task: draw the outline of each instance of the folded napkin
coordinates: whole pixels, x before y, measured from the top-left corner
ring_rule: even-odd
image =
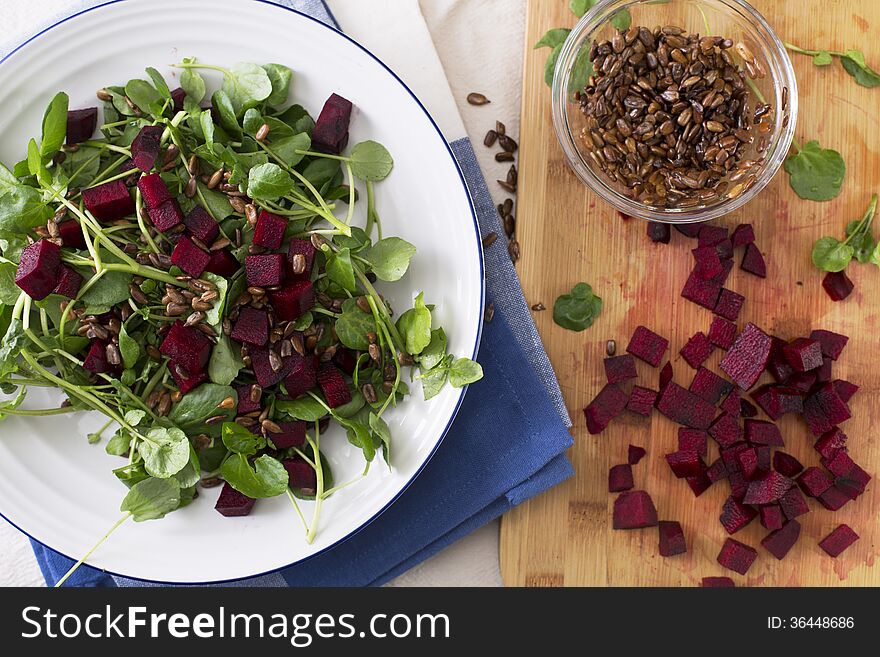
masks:
[[[573,470],[564,453],[570,446],[569,421],[558,385],[533,323],[510,258],[500,243],[485,253],[487,303],[494,303],[494,318],[484,326],[479,358],[485,379],[469,388],[452,428],[430,463],[393,505],[359,533],[325,553],[282,571],[232,583],[237,586],[354,586],[381,585],[518,504],[573,475]],[[421,74],[416,91],[436,118],[465,176],[477,213],[482,236],[494,231],[503,236],[503,229],[433,48],[417,63],[398,42],[400,56],[393,59],[382,53],[389,65],[407,81],[409,72]],[[152,583],[112,576],[84,565],[67,583],[76,586],[144,586]],[[35,554],[48,584],[56,582],[72,564],[71,560],[32,540]],[[303,12],[339,30],[327,6],[319,0],[286,0],[276,3],[285,9]],[[418,25],[407,24],[400,37],[420,40],[423,53],[427,30],[420,16]]]

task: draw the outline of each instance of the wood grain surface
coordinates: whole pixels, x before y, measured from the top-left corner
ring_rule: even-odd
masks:
[[[603,359],[607,340],[615,339],[622,354],[635,327],[642,323],[669,339],[676,381],[687,387],[694,372],[677,353],[691,335],[707,329],[713,315],[678,296],[691,267],[693,243],[674,231],[670,246],[651,244],[640,220],[621,221],[616,212],[583,186],[568,167],[553,131],[549,88],[543,83],[543,65],[549,50],[531,48],[547,29],[576,23],[566,0],[529,0],[526,26],[518,206],[518,235],[523,255],[517,265],[528,304],[543,302],[549,310],[533,314],[557,374],[572,419],[575,444],[570,453],[576,477],[505,515],[501,535],[501,566],[505,583],[520,586],[696,586],[704,576],[728,575],[745,586],[880,585],[878,513],[880,493],[875,479],[864,495],[834,514],[810,500],[812,512],[802,517],[802,537],[784,561],[778,561],[758,545],[766,532],[756,520],[734,537],[757,548],[760,556],[745,578],[724,569],[715,561],[726,534],[717,519],[730,487],[723,481],[696,499],[685,481],[674,479],[662,456],[677,449],[676,426],[657,412],[648,420],[624,413],[599,437],[587,434],[582,409],[604,385]],[[751,321],[785,339],[805,335],[817,327],[849,334],[850,342],[834,373],[863,386],[851,404],[854,417],[842,427],[850,437],[851,456],[872,474],[880,473],[880,369],[877,365],[880,342],[880,268],[854,264],[848,271],[857,288],[847,301],[833,304],[821,288],[822,274],[810,264],[811,244],[823,234],[840,235],[849,221],[862,215],[872,193],[880,189],[880,120],[880,89],[861,88],[837,65],[815,68],[808,57],[794,56],[801,103],[796,136],[801,143],[814,139],[841,152],[848,166],[842,194],[829,203],[800,200],[793,192],[782,169],[757,199],[717,223],[731,227],[751,221],[768,262],[768,279],[760,280],[735,268],[727,285],[747,298],[739,324]],[[782,38],[805,47],[862,48],[869,62],[880,68],[880,3],[875,0],[753,0]],[[652,494],[661,519],[681,521],[688,541],[688,553],[670,558],[658,556],[658,530],[614,531],[610,527],[613,496],[607,492],[608,467],[625,462],[628,444],[643,445],[649,454],[634,470],[636,487]],[[603,314],[590,329],[580,333],[563,330],[552,322],[552,301],[579,281],[589,282],[604,300]],[[779,423],[789,451],[808,465],[819,465],[808,429],[799,418],[787,416]],[[822,552],[816,543],[840,523],[850,524],[862,538],[835,561]],[[639,361],[639,383],[656,389],[658,371]],[[715,371],[721,354],[717,351],[706,365]]]

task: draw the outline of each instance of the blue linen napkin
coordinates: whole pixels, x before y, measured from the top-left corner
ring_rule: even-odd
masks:
[[[573,443],[567,429],[570,423],[555,376],[538,336],[507,251],[500,240],[485,252],[487,303],[494,303],[494,318],[484,326],[478,360],[484,369],[484,380],[470,387],[451,429],[430,463],[394,504],[360,532],[325,553],[278,572],[228,583],[234,586],[356,586],[381,585],[522,502],[573,475],[573,470],[564,453]],[[503,236],[503,229],[469,139],[463,138],[449,143],[468,184],[483,236],[493,231]],[[111,575],[84,565],[65,584],[73,586],[146,586],[158,584]],[[48,585],[53,585],[71,566],[74,561],[33,540],[33,550]],[[275,4],[310,15],[338,30],[338,25],[322,0],[281,0]]]

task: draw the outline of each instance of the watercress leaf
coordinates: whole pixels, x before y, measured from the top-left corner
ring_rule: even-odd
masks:
[[[189,462],[190,454],[190,444],[183,431],[175,427],[155,427],[146,434],[147,440],[141,440],[138,444],[138,452],[143,459],[145,469],[152,477],[167,478],[177,473]]]
[[[86,307],[99,307],[103,308],[112,307],[128,299],[130,295],[129,286],[133,275],[126,272],[108,271],[80,298]]]
[[[310,135],[314,126],[314,121],[305,109],[300,105],[294,104],[285,109],[282,113],[278,114],[277,118],[291,127],[294,133],[305,132]]]
[[[128,333],[123,323],[118,336],[119,341],[118,345],[122,360],[125,368],[133,368],[136,364],[140,356],[141,351],[138,341],[131,337]]]
[[[366,351],[369,347],[369,342],[366,336],[368,332],[377,332],[375,318],[372,313],[364,313],[358,306],[354,298],[345,300],[342,307],[342,312],[335,325],[335,331],[340,342],[348,348],[360,351]]]
[[[789,181],[791,186],[800,198],[818,201],[826,201],[834,198],[840,193],[846,169],[842,156],[835,150],[821,148],[818,141],[813,140],[804,145],[801,151],[790,156],[785,160],[784,167],[790,177]]]
[[[37,178],[41,186],[47,187],[51,182],[51,177],[42,159],[41,152],[36,142],[32,137],[28,144],[27,157],[29,172]]]
[[[390,282],[399,280],[406,272],[410,262],[416,251],[416,247],[401,238],[395,237],[389,237],[381,240],[363,252],[361,256],[369,262],[373,271],[379,279]]]
[[[264,123],[261,113],[255,108],[250,108],[245,113],[242,120],[242,128],[247,135],[254,137]]]
[[[134,521],[139,522],[161,518],[178,508],[180,504],[180,483],[174,479],[150,477],[142,480],[132,486],[120,505],[120,511],[131,513]]]
[[[222,89],[228,96],[237,116],[249,107],[253,107],[260,101],[267,99],[272,92],[272,83],[265,69],[253,63],[238,63],[232,67],[224,77]]]
[[[200,115],[199,120],[205,142],[209,151],[214,151],[214,125],[210,110],[203,110]]]
[[[311,139],[307,133],[302,132],[300,133],[271,139],[270,144],[273,153],[289,166],[292,167],[299,163],[304,157],[299,151],[307,151],[311,146]]]
[[[569,9],[579,18],[583,17],[589,9],[590,9],[595,5],[597,0],[569,0]]]
[[[346,420],[343,425],[346,429],[346,433],[349,443],[361,449],[365,459],[368,463],[373,461],[375,457],[375,445],[368,427],[359,422]]]
[[[288,485],[288,475],[286,469],[278,460],[266,455],[261,456],[255,460],[252,467],[247,457],[241,454],[231,454],[222,464],[220,470],[221,476],[235,489],[247,496],[256,499],[272,497],[284,493]]]
[[[358,291],[356,285],[355,276],[351,260],[350,251],[348,248],[343,248],[338,251],[330,254],[327,258],[325,269],[329,279],[350,292],[355,293]]]
[[[293,189],[293,182],[289,174],[274,163],[268,163],[255,166],[248,173],[247,193],[251,198],[266,201],[274,201],[283,196],[287,195]]]
[[[371,242],[370,238],[362,228],[355,226],[351,226],[351,236],[339,235],[333,236],[333,241],[339,246],[349,248],[352,253],[356,253],[361,251],[370,246]]]
[[[313,158],[302,171],[303,176],[317,188],[320,188],[334,177],[340,169],[340,161],[327,158]]]
[[[632,17],[628,9],[623,9],[616,12],[612,17],[610,22],[617,30],[628,30],[632,23]]]
[[[44,202],[41,191],[23,183],[8,169],[0,163],[0,234],[11,235],[22,234],[37,226],[44,225],[54,212]]]
[[[869,66],[865,62],[864,54],[858,50],[847,50],[841,58],[841,63],[846,72],[855,79],[858,84],[865,87],[872,88],[880,86],[880,75]]]
[[[280,411],[296,419],[312,422],[319,420],[327,415],[327,409],[318,401],[309,395],[305,395],[295,400],[282,400],[276,401],[275,406],[276,410]]]
[[[383,447],[386,461],[390,466],[390,457],[391,435],[390,429],[384,419],[383,419],[374,412],[370,412],[368,420],[369,426],[375,437],[379,440]]]
[[[865,264],[869,262],[876,246],[876,242],[870,232],[865,232],[853,238],[850,244],[854,252],[854,256],[860,263]]]
[[[146,412],[141,409],[131,409],[124,414],[124,419],[129,425],[133,426],[137,426],[146,416]]]
[[[147,67],[145,70],[149,76],[155,88],[163,98],[170,99],[171,97],[171,91],[161,73],[153,67]]]
[[[213,383],[203,383],[182,397],[180,401],[173,405],[167,418],[177,426],[185,430],[204,429],[205,420],[218,415],[230,418],[234,416],[235,404],[229,409],[222,408],[221,403],[230,396],[233,400],[237,400],[237,395],[234,389],[230,387]]]
[[[404,340],[407,353],[414,356],[418,355],[431,343],[431,313],[424,303],[424,293],[420,293],[415,299],[414,307],[404,312],[397,321],[397,328]]]
[[[294,330],[299,331],[303,331],[312,325],[314,319],[313,315],[310,311],[305,313],[298,318],[294,322]]]
[[[40,153],[43,163],[47,163],[60,149],[66,136],[67,129],[68,97],[66,93],[60,91],[52,100],[45,111],[42,123],[42,133],[40,147]]]
[[[11,319],[0,345],[0,379],[10,373],[16,371],[18,355],[26,342],[26,337],[23,329],[23,325],[20,319],[15,318]]]
[[[848,244],[842,242],[832,237],[828,236],[816,241],[812,250],[812,260],[814,265],[821,270],[829,272],[838,272],[843,270],[852,260],[854,253],[853,248]]]
[[[479,380],[483,377],[483,370],[479,363],[467,358],[457,358],[453,363],[449,370],[449,382],[454,387],[459,388]]]
[[[558,326],[574,331],[582,331],[591,326],[601,311],[602,305],[601,299],[593,294],[591,287],[585,283],[578,283],[572,288],[571,293],[560,295],[554,304],[553,319]]]
[[[337,420],[340,418],[352,418],[358,414],[365,405],[365,400],[360,390],[354,389],[351,392],[351,400],[345,404],[339,406],[333,409],[333,415]]]
[[[553,79],[556,65],[562,48],[562,44],[555,46],[545,62],[544,73],[544,80],[547,85],[552,87]]]
[[[870,257],[869,261],[874,264],[880,266],[880,242],[875,247]]]
[[[393,160],[390,154],[383,145],[375,141],[367,140],[354,146],[351,152],[351,165],[353,174],[358,178],[365,181],[380,181],[389,175],[393,167]]]
[[[819,66],[824,66],[829,65],[833,62],[833,58],[830,52],[825,50],[817,51],[817,54],[813,56],[812,60],[814,65]]]
[[[432,369],[441,362],[446,354],[447,342],[447,338],[443,328],[441,327],[431,331],[431,339],[427,347],[421,353],[419,357],[419,363],[422,373]]]
[[[217,111],[219,123],[233,139],[240,140],[242,136],[242,129],[237,119],[235,110],[229,97],[223,89],[215,91],[212,97],[212,105]]]
[[[223,422],[221,433],[223,443],[229,451],[246,456],[256,454],[258,451],[266,446],[266,441],[262,434],[257,434],[253,433],[248,429],[234,422]]]
[[[569,80],[568,89],[569,93],[573,93],[577,91],[582,91],[586,86],[589,79],[593,74],[593,68],[589,56],[589,48],[581,48],[573,63]]]
[[[197,195],[201,204],[209,213],[218,222],[223,220],[233,212],[225,194],[209,188],[201,182],[197,182]]]
[[[201,75],[197,70],[190,68],[184,68],[180,75],[180,85],[186,93],[187,97],[197,104],[201,102],[206,93],[206,85]]]
[[[217,343],[214,347],[208,365],[208,374],[210,381],[216,384],[227,386],[232,383],[238,373],[244,366],[238,349],[234,348],[229,337],[222,334]]]
[[[182,499],[181,506],[185,506],[183,490],[194,486],[200,481],[200,469],[199,458],[191,444],[189,450],[189,459],[184,467],[173,476],[173,479],[177,480],[181,487],[182,491]],[[192,501],[193,497],[191,493],[186,496],[185,504],[187,504]]]
[[[292,75],[292,70],[284,65],[272,63],[263,65],[271,83],[271,92],[266,101],[269,106],[274,107],[278,107],[282,105],[287,101]]]
[[[138,79],[133,79],[128,82],[125,87],[125,95],[140,109],[145,112],[149,112],[151,107],[157,103],[161,103],[161,96],[153,86],[144,80]]]
[[[444,367],[438,367],[431,370],[421,378],[424,398],[427,401],[439,394],[446,382],[448,377],[448,369]]]
[[[17,300],[22,290],[15,284],[16,266],[11,263],[2,262],[0,265],[0,304],[13,305]]]
[[[67,173],[69,180],[68,184],[72,187],[77,187],[89,184],[96,176],[99,171],[100,165],[100,149],[82,145],[75,151],[67,152],[65,159],[61,167]]]
[[[16,409],[22,404],[26,397],[27,391],[25,386],[21,386],[14,398],[0,401],[0,420],[3,420],[8,414],[3,411],[11,411]]]
[[[122,428],[119,428],[110,439],[105,447],[105,452],[110,455],[119,456],[127,454],[130,450],[131,436],[129,432]]]
[[[547,31],[535,45],[534,49],[546,47],[554,48],[564,42],[571,30],[566,28],[554,28]]]

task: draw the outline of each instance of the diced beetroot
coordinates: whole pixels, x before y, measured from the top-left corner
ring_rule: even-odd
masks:
[[[835,302],[845,300],[853,291],[854,285],[844,271],[829,273],[823,278],[822,285],[829,297]]]
[[[670,381],[661,395],[657,405],[658,410],[666,416],[676,422],[685,426],[700,429],[708,429],[715,415],[715,409],[713,405],[675,383]]]
[[[729,232],[727,228],[723,227],[708,225],[703,225],[698,234],[698,242],[700,246],[715,246],[722,242],[728,238]]]
[[[66,220],[57,225],[62,244],[65,247],[81,249],[86,247],[85,240],[80,224],[74,220]]]
[[[785,519],[780,506],[776,504],[771,504],[760,507],[760,522],[766,529],[773,530],[778,530],[783,526]]]
[[[219,223],[202,207],[196,204],[186,216],[183,221],[189,233],[201,241],[204,245],[210,245],[215,241],[219,234]]]
[[[710,310],[714,310],[721,290],[721,283],[717,282],[713,279],[707,280],[703,280],[697,272],[692,272],[686,282],[681,294],[682,297],[698,305]]]
[[[728,538],[723,545],[721,550],[717,558],[718,563],[724,567],[742,575],[746,574],[757,557],[757,551],[754,549],[738,541]]]
[[[289,244],[287,257],[289,268],[289,272],[293,280],[309,280],[313,264],[316,251],[310,240],[298,239],[291,239]],[[303,255],[305,259],[305,271],[301,274],[294,274],[292,270],[292,263],[295,255]]]
[[[638,463],[646,454],[646,450],[640,446],[628,445],[628,462],[630,465],[634,465]]]
[[[732,259],[734,252],[732,243],[730,239],[725,239],[717,244],[715,248],[722,262],[728,262],[732,268]]]
[[[735,588],[735,583],[730,577],[703,577],[701,581],[701,588]]]
[[[766,278],[767,274],[766,262],[760,250],[753,244],[747,244],[740,266],[742,270],[761,278]]]
[[[708,447],[708,435],[705,431],[683,427],[679,427],[678,432],[678,447],[680,451],[693,451],[704,457],[707,455]]]
[[[173,362],[180,365],[190,374],[196,374],[204,371],[209,360],[213,344],[207,336],[195,328],[185,326],[183,322],[177,320],[171,327],[160,347],[160,352],[168,357]]]
[[[248,497],[233,488],[228,482],[224,482],[220,495],[215,505],[215,509],[221,514],[227,517],[242,516],[247,516],[251,511],[256,501],[255,499]]]
[[[34,300],[40,301],[53,292],[58,284],[61,273],[61,247],[46,239],[40,239],[24,248],[20,256],[20,261],[15,274],[15,284]]]
[[[727,478],[728,474],[727,468],[723,459],[719,457],[707,468],[706,475],[709,481],[713,483]]]
[[[282,464],[288,472],[289,488],[296,489],[307,495],[313,495],[317,489],[317,474],[314,468],[310,464],[300,457],[282,459]]]
[[[709,428],[708,432],[720,447],[728,447],[741,440],[743,436],[743,430],[736,418],[730,414],[724,413],[717,418]]]
[[[850,546],[858,540],[859,536],[846,524],[841,524],[836,528],[827,536],[819,542],[820,547],[830,556],[834,558],[838,556]]]
[[[176,199],[171,199],[158,206],[147,210],[147,213],[154,227],[160,232],[164,233],[184,222],[184,216],[180,207]]]
[[[267,310],[257,309],[247,306],[243,306],[231,332],[230,337],[238,342],[247,343],[251,345],[264,346],[267,344],[269,337],[269,322]]]
[[[147,208],[157,208],[168,201],[172,198],[167,186],[158,173],[145,175],[140,177],[137,184]]]
[[[667,557],[687,552],[686,542],[682,527],[678,521],[660,521],[658,525],[659,531],[659,552],[661,556]]]
[[[197,278],[204,272],[210,261],[210,254],[194,244],[190,238],[184,235],[180,237],[172,253],[171,258],[172,263],[189,275]]]
[[[85,206],[98,220],[108,222],[123,218],[135,212],[135,204],[128,188],[122,180],[116,180],[82,190],[82,199]]]
[[[350,349],[344,348],[339,348],[333,358],[333,362],[345,373],[352,377],[357,366],[357,354]]]
[[[668,384],[673,378],[674,375],[672,365],[670,361],[666,361],[668,362],[664,365],[659,374],[659,394],[662,394]]]
[[[633,335],[626,350],[630,354],[646,362],[654,367],[658,367],[668,346],[668,341],[650,330],[643,326],[638,326]]]
[[[835,486],[831,486],[816,499],[827,509],[833,511],[837,511],[851,501],[851,498],[844,492]]]
[[[714,278],[723,272],[723,266],[716,249],[710,246],[702,246],[692,250],[692,252],[695,262],[693,272],[700,280],[705,281]]]
[[[767,369],[776,381],[781,383],[791,377],[795,372],[785,358],[783,350],[787,342],[775,336],[771,337],[771,351],[767,366]]]
[[[633,481],[632,467],[628,464],[620,464],[614,466],[609,470],[608,481],[608,488],[609,492],[620,492],[632,489],[634,484]]]
[[[613,529],[634,529],[654,526],[658,524],[657,512],[652,500],[648,493],[641,490],[622,492],[615,500],[613,511]]]
[[[822,435],[814,444],[814,448],[823,458],[832,459],[839,449],[846,450],[847,435],[836,426],[829,431]]]
[[[855,500],[864,492],[864,488],[857,482],[847,477],[837,477],[833,485],[851,500]],[[864,472],[860,467],[859,471]],[[860,466],[854,466],[857,468]]]
[[[736,324],[720,316],[715,315],[709,329],[708,338],[713,345],[725,350],[729,349],[734,343],[737,333],[737,329]]]
[[[821,350],[822,354],[834,360],[838,359],[849,340],[847,336],[830,331],[824,330],[813,330],[810,335],[810,339],[818,341],[821,346]]]
[[[740,463],[737,457],[739,453],[750,448],[750,445],[744,442],[739,442],[727,447],[719,449],[721,456],[725,463],[728,472],[740,472]]]
[[[606,384],[596,397],[583,410],[589,433],[594,434],[600,433],[607,427],[609,423],[623,411],[629,399],[628,395],[615,384]]]
[[[836,426],[849,419],[851,414],[847,405],[838,395],[832,383],[826,383],[817,391],[805,400],[804,405],[803,416],[813,434],[817,436],[829,431]]]
[[[279,449],[284,449],[305,444],[306,430],[306,423],[303,421],[292,421],[288,422],[282,422],[278,423],[281,433],[272,433],[268,435],[274,445]]]
[[[755,240],[755,235],[754,230],[751,224],[739,224],[734,231],[730,238],[734,248],[738,248],[754,242]]]
[[[700,366],[688,389],[693,392],[710,403],[717,404],[724,396],[729,394],[733,388],[732,384],[713,372],[704,367]],[[738,401],[737,403],[737,415],[739,414]]]
[[[695,497],[698,497],[704,492],[710,488],[713,482],[709,478],[707,474],[708,470],[704,464],[703,469],[698,475],[691,477],[686,477],[685,480],[688,484],[694,494]]]
[[[822,457],[820,460],[823,466],[833,474],[838,477],[846,476],[852,469],[855,464],[846,451],[841,449],[836,451],[832,458],[828,458]]]
[[[290,321],[295,320],[314,307],[315,299],[313,284],[307,281],[296,281],[276,291],[270,293],[271,302],[277,318],[283,321]]]
[[[608,383],[616,384],[628,379],[637,378],[636,366],[633,356],[626,354],[623,355],[604,359],[604,367]]]
[[[107,373],[113,369],[106,357],[106,344],[98,340],[91,342],[89,350],[83,362],[83,369],[94,374]]]
[[[733,263],[732,259],[722,259],[722,263],[723,271],[719,274],[706,282],[711,283],[719,287],[719,288],[725,284],[733,268]]]
[[[771,338],[759,328],[752,323],[748,323],[720,363],[720,367],[741,389],[746,390],[750,389],[758,379],[765,368],[770,354]]]
[[[761,545],[769,552],[779,560],[784,558],[798,540],[801,532],[801,525],[795,520],[790,520],[781,528],[771,532],[761,541]]]
[[[776,451],[773,455],[773,467],[776,471],[789,478],[794,478],[802,472],[804,468],[800,461],[790,454],[780,451]]]
[[[281,285],[285,275],[284,254],[265,254],[263,255],[249,255],[245,259],[246,278],[249,286],[269,287]]]
[[[754,448],[757,456],[757,466],[759,473],[766,473],[770,471],[771,467],[771,448],[767,446],[759,446]]]
[[[702,227],[701,224],[677,224],[673,227],[680,233],[685,236],[689,238],[697,238],[699,234]]]
[[[629,400],[625,409],[644,417],[649,417],[653,409],[658,394],[656,391],[636,385],[632,388]]]
[[[822,350],[821,345],[818,341],[806,338],[798,338],[783,347],[783,354],[788,362],[796,372],[804,372],[815,369],[821,366],[823,362]]]
[[[782,408],[778,394],[778,388],[769,384],[760,387],[751,393],[751,397],[766,414],[773,420],[777,420],[783,415]]]
[[[284,218],[265,210],[261,210],[254,230],[253,239],[253,244],[274,250],[280,248],[288,221]]]
[[[793,487],[780,498],[779,503],[786,518],[790,520],[805,514],[809,512],[809,507],[800,490],[797,486]]]
[[[799,372],[790,376],[785,382],[785,386],[794,390],[802,394],[802,395],[808,393],[816,382],[817,376],[815,372]]]
[[[651,241],[657,243],[669,244],[671,237],[671,232],[669,224],[657,222],[648,222],[647,229],[647,234]]]
[[[821,495],[833,485],[833,481],[824,471],[817,467],[811,466],[802,472],[797,478],[797,482],[803,492],[810,497],[818,498]]]
[[[742,473],[736,471],[732,471],[728,466],[728,478],[731,490],[731,497],[739,501],[743,499],[747,490],[748,483]]]
[[[278,369],[273,369],[269,359],[269,351],[266,347],[250,346],[248,352],[251,359],[251,366],[258,384],[265,389],[270,387],[276,384],[289,375],[291,371],[302,358],[297,354],[281,359],[281,367]]]
[[[680,353],[687,363],[695,369],[699,368],[702,363],[710,356],[714,348],[704,333],[697,331],[688,341],[680,351]]]
[[[739,465],[739,470],[748,482],[755,479],[758,474],[758,456],[755,448],[748,448],[741,451],[736,454],[737,461]]]
[[[183,110],[184,100],[186,96],[185,90],[179,87],[171,91],[171,95],[173,107],[174,112],[178,112]]]
[[[145,173],[149,173],[153,168],[158,157],[160,149],[160,140],[165,128],[164,125],[148,125],[143,127],[135,137],[131,144],[132,159],[136,167]]]
[[[784,415],[788,413],[795,413],[800,414],[803,410],[803,396],[800,390],[786,386],[777,386],[775,389],[776,402],[780,413]]]
[[[186,377],[183,376],[178,372],[176,367],[171,367],[172,376],[176,383],[181,394],[186,394],[207,380],[208,376],[206,372],[199,372],[192,374],[187,373]]]
[[[322,153],[338,154],[344,149],[348,139],[348,132],[352,106],[350,101],[334,93],[326,101],[312,131],[312,148]]]
[[[677,478],[683,478],[696,476],[705,470],[705,466],[698,452],[694,450],[681,450],[676,452],[664,455],[666,460],[674,474]]]
[[[82,284],[82,277],[74,270],[64,265],[61,265],[57,284],[54,290],[54,293],[71,299],[75,298]]]
[[[745,496],[743,500],[745,504],[768,504],[778,501],[795,484],[791,479],[775,471],[771,471],[750,482]]]
[[[736,321],[746,298],[741,295],[725,288],[722,288],[714,310],[715,314],[720,316],[730,321]]]
[[[240,269],[240,264],[229,250],[225,249],[210,252],[210,259],[208,264],[205,269],[206,271],[228,278],[234,275]]]
[[[821,366],[813,371],[816,375],[816,379],[817,383],[826,383],[832,381],[833,360],[829,358],[824,358]]]
[[[734,417],[740,418],[742,414],[742,407],[738,389],[735,387],[719,406],[720,410],[725,412]]]
[[[300,356],[294,353],[291,370],[285,379],[285,387],[287,394],[293,398],[300,397],[308,391],[314,388],[317,384],[317,367],[316,358],[309,356]]]
[[[346,404],[352,400],[348,386],[339,370],[331,363],[321,363],[318,368],[317,375],[317,381],[327,403],[330,408],[334,408]]]
[[[97,107],[75,110],[69,110],[67,114],[66,143],[71,144],[81,143],[90,139],[94,133],[97,126]]]
[[[260,401],[252,401],[252,392],[254,388],[254,384],[247,384],[245,385],[237,386],[236,390],[238,399],[237,410],[237,415],[244,415],[261,409],[261,405]]]
[[[855,464],[851,470],[844,476],[851,484],[857,488],[860,494],[864,492],[868,483],[869,483],[872,478],[869,474],[862,469],[859,465]]]

